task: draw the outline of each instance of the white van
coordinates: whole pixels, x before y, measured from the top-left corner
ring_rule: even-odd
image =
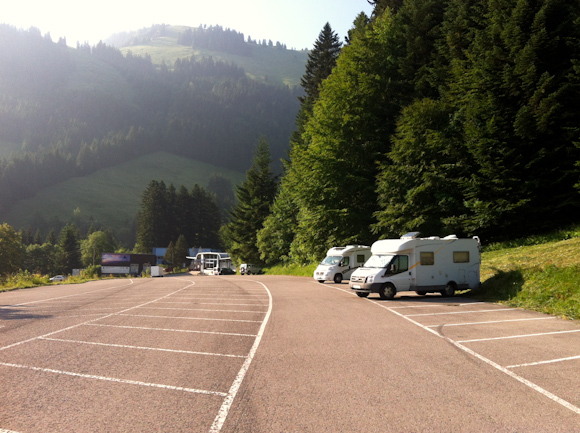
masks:
[[[313,278],[321,283],[328,281],[333,281],[336,283],[341,283],[343,279],[349,279],[351,275],[356,269],[364,264],[371,257],[371,249],[369,246],[357,245],[349,245],[345,247],[335,247],[328,250],[326,257],[318,266],[314,272]]]
[[[258,265],[252,264],[247,264],[243,263],[245,264],[241,264],[239,270],[241,275],[245,275],[246,274],[248,275],[257,274],[261,273],[262,269]]]
[[[453,296],[456,290],[476,289],[480,287],[480,242],[478,237],[467,239],[460,239],[455,236],[420,238],[418,232],[411,232],[398,239],[388,239],[375,242],[371,248],[373,255],[364,265],[352,274],[349,286],[360,297],[366,297],[371,293],[378,293],[382,299],[393,299],[397,292],[414,291],[421,296],[429,292],[438,292],[445,296]]]

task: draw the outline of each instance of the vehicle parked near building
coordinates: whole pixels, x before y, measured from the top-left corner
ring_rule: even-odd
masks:
[[[321,283],[328,281],[332,281],[335,283],[341,283],[343,279],[350,279],[352,273],[366,262],[371,255],[371,247],[362,245],[348,245],[344,247],[334,247],[328,250],[326,257],[317,267],[313,274],[313,278]]]
[[[246,275],[258,274],[262,272],[262,270],[260,266],[253,264],[249,264],[243,263],[245,264],[241,264],[239,270],[241,275],[243,275],[248,274]]]
[[[438,292],[445,296],[453,296],[456,290],[476,289],[480,287],[480,239],[475,236],[469,239],[460,239],[453,235],[442,238],[437,237],[419,238],[419,232],[411,232],[398,239],[379,240],[371,246],[372,256],[364,265],[352,274],[349,285],[360,297],[366,297],[371,293],[378,293],[382,299],[393,299],[397,292],[414,291],[421,296],[431,292]]]

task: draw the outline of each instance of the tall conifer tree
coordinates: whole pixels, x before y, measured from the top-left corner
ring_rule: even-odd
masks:
[[[262,263],[257,245],[257,233],[262,228],[265,218],[270,214],[270,206],[276,193],[277,181],[270,168],[271,161],[269,147],[266,140],[263,136],[257,145],[254,155],[252,167],[247,171],[245,181],[236,188],[237,203],[230,213],[230,222],[222,228],[222,238],[228,251],[235,262]]]

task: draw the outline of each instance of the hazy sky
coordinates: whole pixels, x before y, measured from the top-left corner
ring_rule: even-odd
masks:
[[[296,49],[311,48],[327,21],[343,41],[357,15],[363,10],[369,16],[373,10],[366,0],[174,0],[163,0],[154,2],[130,0],[101,0],[97,2],[85,2],[81,0],[6,0],[0,6],[0,22],[26,29],[32,26],[39,28],[43,35],[49,32],[54,42],[65,36],[69,46],[76,46],[76,42],[88,42],[92,45],[116,32],[135,30],[157,24],[185,25],[195,27],[201,24],[218,25],[244,33],[246,40],[249,35],[255,40],[270,39]]]

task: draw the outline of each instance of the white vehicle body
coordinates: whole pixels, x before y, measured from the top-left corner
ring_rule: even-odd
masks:
[[[257,265],[253,264],[249,264],[243,263],[245,264],[241,264],[239,270],[241,275],[243,275],[248,274],[246,275],[258,274],[262,272],[262,268]]]
[[[160,266],[151,266],[151,277],[163,277],[164,275],[164,268]]]
[[[399,239],[388,239],[375,242],[371,248],[373,256],[360,268],[352,274],[349,286],[361,297],[365,297],[372,293],[378,293],[382,299],[392,299],[397,292],[414,291],[421,295],[431,292],[439,292],[444,296],[453,296],[456,290],[476,289],[480,287],[480,238],[460,239],[453,235],[442,238],[436,237],[418,238],[418,233],[410,233]]]
[[[350,279],[352,273],[369,259],[371,255],[371,249],[369,246],[357,245],[348,245],[345,247],[334,247],[328,250],[326,257],[318,266],[314,272],[313,278],[322,283],[326,281],[332,281],[336,283],[341,283],[343,279]]]

